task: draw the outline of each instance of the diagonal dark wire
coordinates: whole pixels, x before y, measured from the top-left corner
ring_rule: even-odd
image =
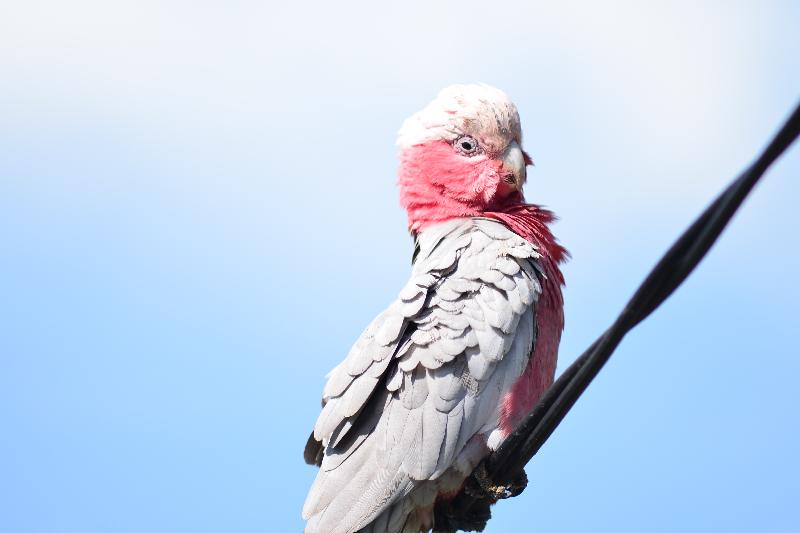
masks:
[[[781,129],[757,160],[736,179],[727,188],[692,224],[671,247],[649,274],[615,321],[554,383],[522,423],[481,466],[494,484],[501,485],[511,482],[543,445],[607,361],[626,333],[652,313],[687,277],[702,259],[719,236],[747,195],[769,167],[791,144],[800,134],[800,105],[798,105]],[[452,509],[460,516],[469,516],[471,508],[477,499],[463,490],[452,503]]]

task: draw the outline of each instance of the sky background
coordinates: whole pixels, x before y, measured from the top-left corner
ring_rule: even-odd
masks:
[[[562,217],[553,230],[574,256],[566,267],[566,324],[559,367],[563,369],[608,326],[653,264],[696,214],[758,153],[800,98],[800,3],[790,1],[630,3],[391,2],[51,2],[35,1],[0,3],[0,531],[11,533],[297,532],[303,528],[299,510],[316,470],[302,463],[302,448],[318,412],[324,376],[346,353],[368,321],[394,298],[408,276],[411,245],[397,197],[394,136],[402,121],[453,82],[486,82],[506,90],[520,109],[527,150],[536,162],[525,191],[529,200],[547,205]],[[612,359],[528,468],[530,483],[523,496],[498,504],[486,532],[800,531],[800,390],[800,308],[798,224],[800,146],[795,146],[766,176],[701,266],[667,303],[626,338]]]

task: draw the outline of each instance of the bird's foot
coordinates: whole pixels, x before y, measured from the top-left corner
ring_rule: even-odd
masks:
[[[505,484],[495,484],[488,474],[483,461],[475,469],[465,485],[464,490],[471,496],[478,499],[489,499],[493,501],[515,497],[522,493],[526,487],[528,482],[526,473],[522,470],[509,482]]]
[[[462,488],[463,494],[452,500],[440,499],[436,501],[435,510],[434,533],[454,533],[458,531],[483,531],[491,515],[490,506],[500,499],[504,499],[517,496],[526,488],[528,480],[525,472],[521,471],[509,483],[502,485],[495,484],[490,478],[482,461],[466,479]],[[467,505],[463,505],[462,495],[469,497]]]

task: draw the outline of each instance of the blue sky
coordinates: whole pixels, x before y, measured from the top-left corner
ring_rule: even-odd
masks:
[[[241,532],[301,530],[300,507],[315,471],[302,463],[302,448],[317,413],[324,374],[341,359],[367,322],[395,296],[408,274],[411,248],[395,185],[395,134],[403,119],[452,82],[488,82],[508,91],[520,109],[527,150],[537,162],[526,189],[528,200],[548,205],[562,217],[554,229],[574,257],[565,268],[567,321],[560,358],[562,369],[608,325],[655,261],[698,211],[757,154],[800,97],[799,10],[796,2],[565,3],[405,2],[400,3],[112,2],[81,0],[69,3],[32,1],[0,7],[0,532]],[[800,151],[796,147],[771,170],[697,271],[659,311],[627,337],[611,361],[529,467],[530,486],[521,497],[498,504],[487,531],[796,531],[800,528],[798,399],[800,304],[797,210]]]

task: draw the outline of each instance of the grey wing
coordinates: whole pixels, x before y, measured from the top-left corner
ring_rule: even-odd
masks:
[[[427,480],[435,480],[450,468],[469,440],[476,434],[489,434],[497,428],[501,399],[524,370],[535,338],[534,311],[540,290],[536,248],[499,223],[481,219],[469,219],[439,225],[420,234],[420,248],[412,276],[397,300],[366,329],[345,360],[331,372],[323,394],[324,406],[309,444],[320,442],[321,469],[304,505],[304,515],[309,521],[305,532],[356,532],[380,517],[378,521],[401,525],[404,517],[391,506]]]

